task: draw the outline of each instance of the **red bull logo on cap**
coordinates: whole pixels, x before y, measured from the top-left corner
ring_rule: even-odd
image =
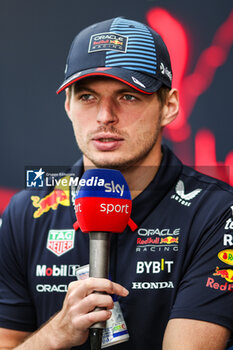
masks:
[[[110,42],[111,44],[120,45],[122,44],[122,42],[118,40],[110,40]]]
[[[41,198],[38,196],[31,196],[32,204],[35,208],[39,208],[34,212],[33,216],[34,218],[38,218],[42,215],[47,212],[51,209],[56,210],[59,204],[63,205],[64,206],[70,206],[70,201],[69,188],[67,185],[66,187],[62,186],[56,186],[54,190],[46,196]]]

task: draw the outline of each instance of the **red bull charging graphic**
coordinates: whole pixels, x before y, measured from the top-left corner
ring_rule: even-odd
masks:
[[[37,209],[32,216],[36,219],[40,217],[45,213],[49,211],[50,209],[55,210],[59,207],[57,205],[70,206],[70,200],[69,187],[67,186],[57,185],[53,191],[44,197],[35,196],[31,196],[32,204]]]

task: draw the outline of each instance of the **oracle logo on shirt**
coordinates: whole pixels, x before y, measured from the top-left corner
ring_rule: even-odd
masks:
[[[54,283],[53,285],[47,284],[37,284],[36,287],[36,291],[39,293],[66,293],[68,290],[68,286],[65,284],[55,285]]]
[[[160,229],[158,228],[154,228],[150,229],[146,228],[139,228],[138,231],[138,235],[143,236],[155,236],[153,235],[162,236],[178,236],[180,233],[180,228],[176,228],[173,230],[169,228]]]

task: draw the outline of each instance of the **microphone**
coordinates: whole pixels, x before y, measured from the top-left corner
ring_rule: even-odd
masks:
[[[112,233],[122,233],[128,224],[133,231],[138,227],[130,217],[132,206],[131,196],[127,182],[120,171],[108,169],[89,169],[83,175],[79,182],[79,187],[75,199],[75,210],[77,221],[74,225],[76,231],[79,227],[83,233],[89,233],[89,251],[90,277],[104,278],[108,278],[109,272],[110,239]],[[101,349],[102,337],[102,331],[106,326],[106,322],[99,322],[91,326],[90,335],[91,349],[96,350]]]

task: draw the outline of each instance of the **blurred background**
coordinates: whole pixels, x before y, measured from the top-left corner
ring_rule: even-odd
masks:
[[[0,0],[0,63],[1,77],[0,114],[1,118],[0,131],[1,166],[0,179],[0,216],[13,193],[23,188],[25,184],[24,166],[41,166],[45,165],[68,166],[74,163],[80,156],[70,123],[64,112],[64,94],[57,96],[56,90],[62,82],[66,59],[70,45],[74,37],[82,28],[95,22],[118,16],[122,16],[147,23],[162,35],[170,51],[174,76],[174,87],[179,88],[181,96],[181,111],[178,118],[165,132],[164,140],[185,163],[196,167],[200,170],[224,180],[233,185],[233,117],[232,113],[233,49],[233,6],[231,1],[208,0],[191,2],[184,0],[120,0],[116,1],[106,0],[93,1],[61,0]]]

